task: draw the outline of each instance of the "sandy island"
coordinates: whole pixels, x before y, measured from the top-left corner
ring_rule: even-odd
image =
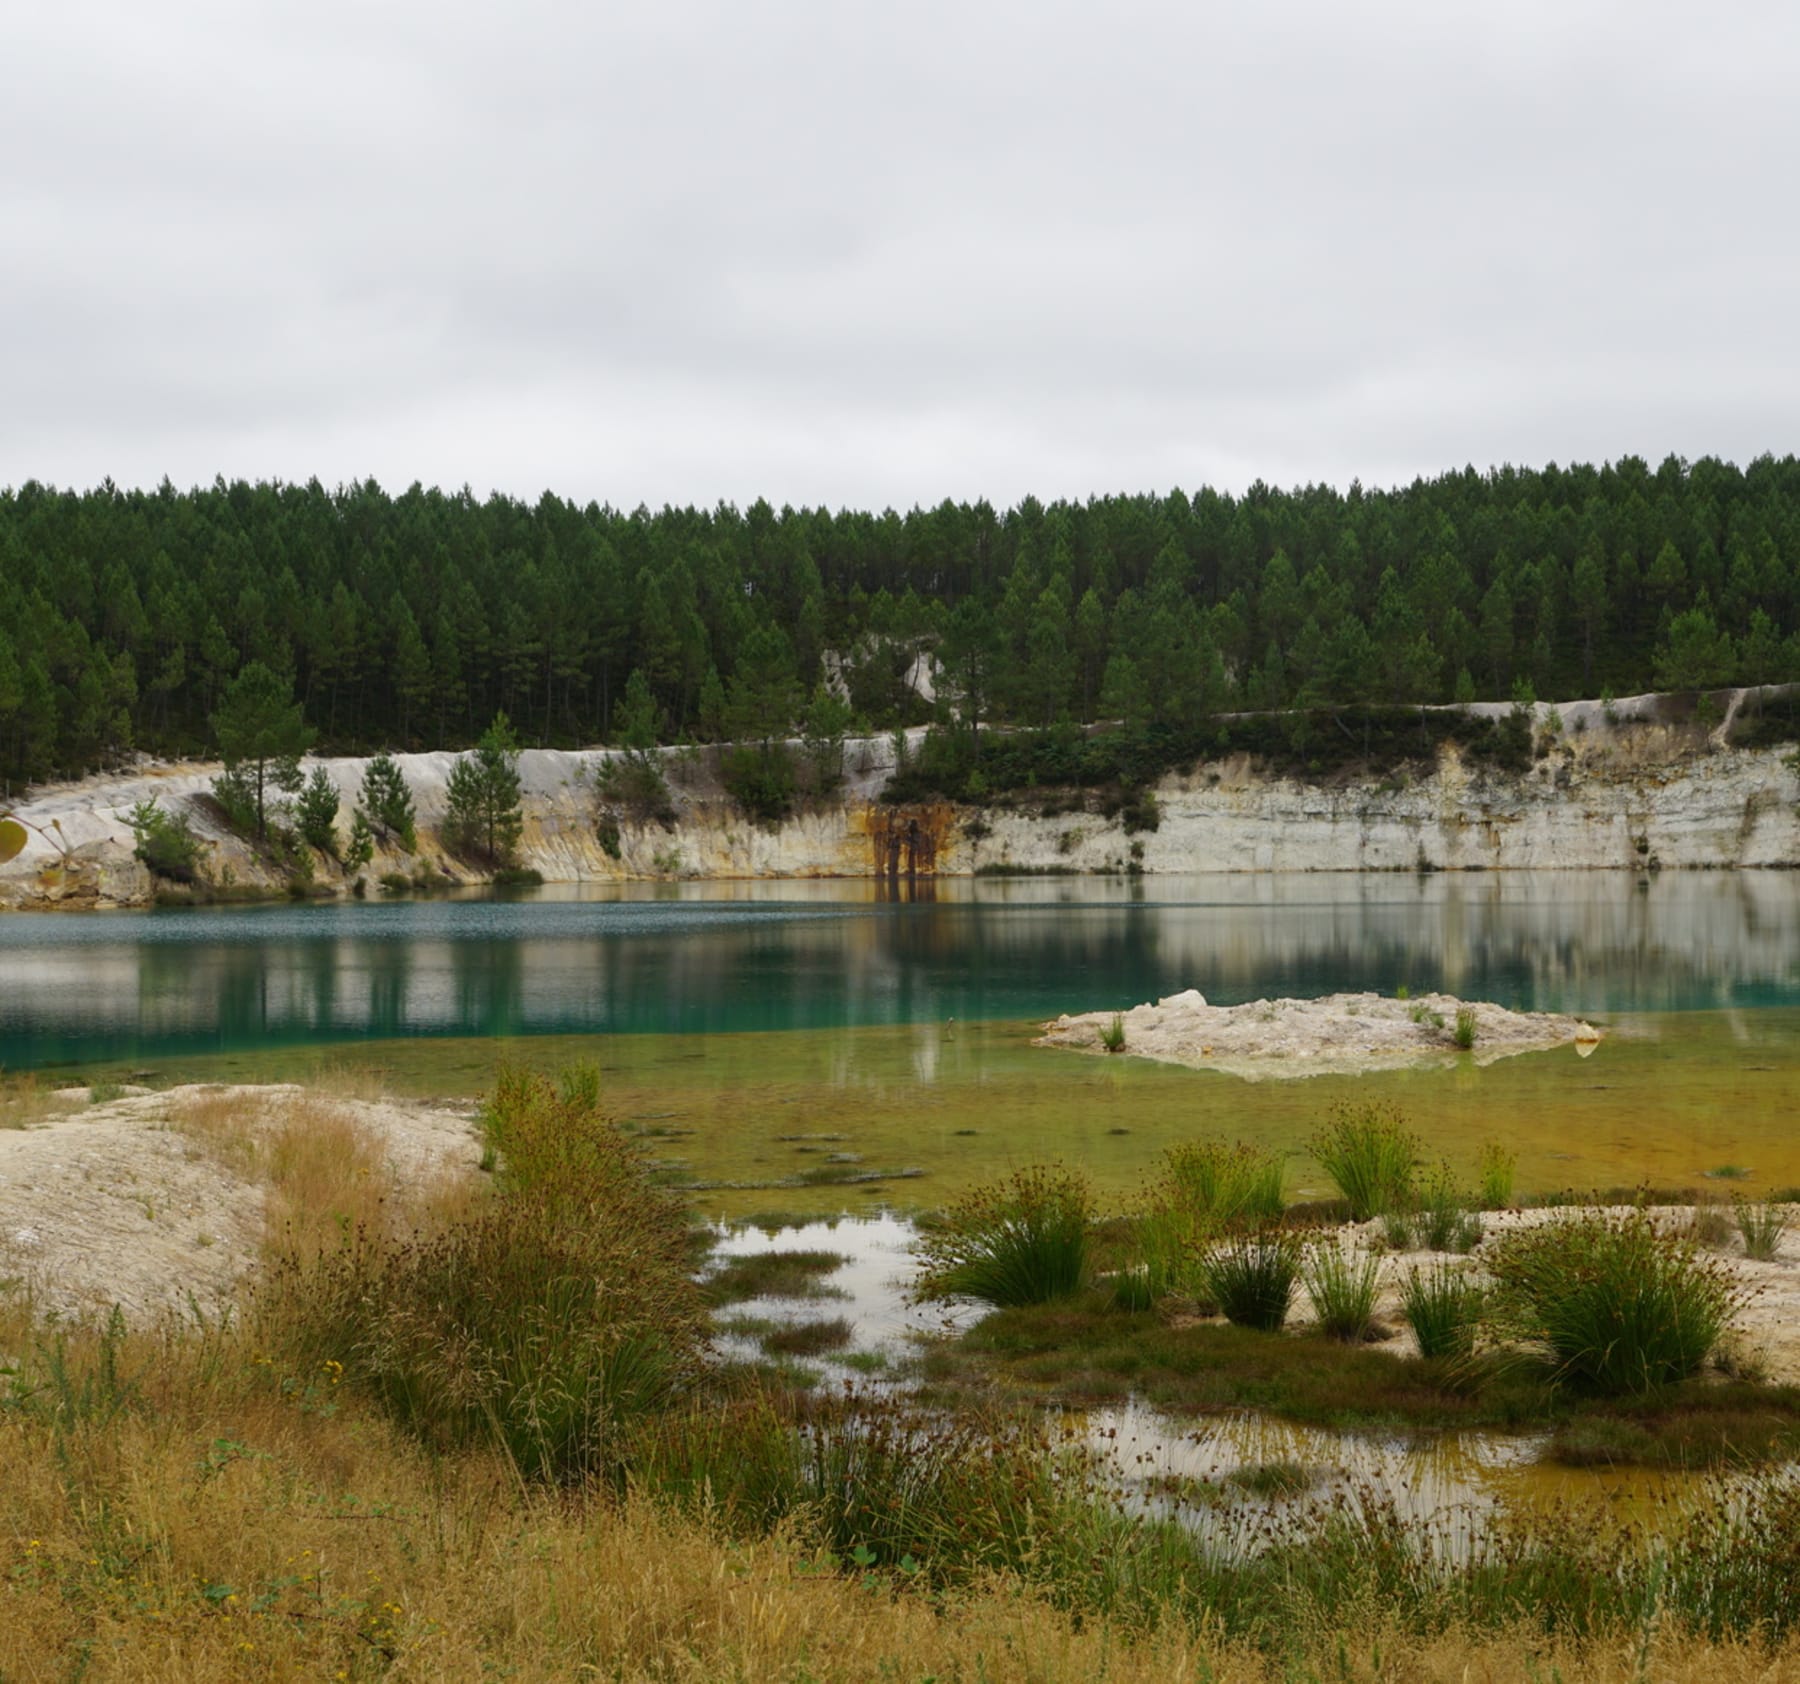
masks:
[[[1404,1000],[1372,993],[1336,994],[1311,1000],[1258,1000],[1232,1007],[1211,1006],[1196,989],[1116,1013],[1106,1011],[1060,1016],[1034,1044],[1093,1053],[1107,1052],[1103,1039],[1117,1017],[1124,1033],[1123,1054],[1224,1072],[1247,1080],[1286,1079],[1446,1064],[1465,1056],[1481,1064],[1519,1053],[1570,1044],[1584,1057],[1600,1040],[1600,1032],[1581,1019],[1555,1014],[1514,1012],[1487,1002],[1466,1002],[1445,994],[1425,994]],[[1457,1013],[1466,1009],[1474,1015],[1474,1040],[1470,1052],[1459,1051],[1455,1039]]]

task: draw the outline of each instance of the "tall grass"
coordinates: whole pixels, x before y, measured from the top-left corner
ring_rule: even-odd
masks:
[[[1232,1323],[1266,1332],[1278,1331],[1285,1322],[1300,1269],[1300,1248],[1293,1236],[1273,1231],[1225,1238],[1208,1249],[1199,1260],[1198,1275],[1208,1296]]]
[[[1513,1202],[1515,1187],[1516,1155],[1499,1143],[1489,1142],[1482,1147],[1479,1164],[1479,1201],[1482,1209],[1493,1210],[1509,1208]]]
[[[1735,1208],[1735,1219],[1747,1259],[1758,1261],[1773,1261],[1777,1255],[1781,1241],[1791,1223],[1791,1211],[1788,1206],[1772,1201],[1757,1203],[1739,1201]]]
[[[1390,1211],[1404,1211],[1410,1207],[1420,1143],[1398,1108],[1385,1102],[1344,1103],[1335,1108],[1327,1125],[1312,1139],[1311,1149],[1347,1201],[1352,1221],[1363,1222]]]
[[[1475,1011],[1467,1006],[1458,1007],[1455,1017],[1453,1035],[1454,1042],[1459,1049],[1468,1050],[1474,1046],[1477,1038],[1477,1023]]]
[[[1466,1270],[1441,1263],[1423,1271],[1413,1267],[1401,1289],[1401,1312],[1414,1334],[1422,1356],[1429,1359],[1466,1356],[1472,1352],[1485,1301],[1484,1291]]]
[[[1692,1237],[1661,1232],[1641,1210],[1618,1216],[1592,1212],[1505,1235],[1487,1258],[1516,1331],[1543,1341],[1561,1376],[1604,1394],[1640,1393],[1696,1375],[1718,1343],[1740,1298],[1722,1264],[1704,1255]]]
[[[1032,1166],[970,1192],[947,1209],[937,1223],[922,1234],[915,1247],[923,1263],[912,1290],[920,1301],[966,1298],[1002,1307],[1041,1303],[1077,1292],[1087,1281],[1092,1198],[1085,1176],[1056,1166]]]
[[[1165,1203],[1210,1228],[1263,1224],[1279,1219],[1284,1210],[1282,1157],[1263,1148],[1241,1143],[1229,1146],[1221,1142],[1197,1141],[1178,1144],[1164,1151],[1158,1193]]]
[[[42,1088],[35,1073],[11,1074],[0,1071],[0,1129],[23,1129],[41,1120],[53,1107],[48,1091]]]
[[[681,1206],[650,1183],[632,1145],[576,1092],[566,1096],[541,1077],[511,1071],[501,1079],[484,1120],[502,1155],[495,1193],[468,1218],[440,1232],[399,1237],[361,1225],[328,1247],[291,1246],[266,1271],[255,1301],[255,1324],[266,1343],[308,1372],[326,1371],[377,1398],[394,1418],[438,1451],[493,1442],[525,1476],[565,1481],[615,1469],[621,1424],[668,1402],[694,1379],[703,1343],[704,1311],[692,1278],[687,1227]]]
[[[1368,1334],[1378,1293],[1379,1263],[1375,1256],[1365,1253],[1353,1256],[1342,1246],[1328,1241],[1311,1248],[1302,1262],[1301,1278],[1323,1334],[1345,1341],[1360,1341]]]
[[[1422,1245],[1436,1251],[1467,1253],[1479,1243],[1484,1232],[1481,1218],[1467,1209],[1466,1200],[1447,1164],[1441,1164],[1425,1177],[1417,1195],[1417,1207],[1413,1215],[1414,1232]]]

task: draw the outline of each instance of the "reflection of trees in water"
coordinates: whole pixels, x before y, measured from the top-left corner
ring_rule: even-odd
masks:
[[[419,1027],[408,1021],[408,1005],[413,967],[414,944],[408,941],[370,941],[351,944],[357,967],[366,979],[366,1008],[369,1032],[379,1036],[401,1036]]]
[[[415,935],[364,934],[348,913],[326,935],[224,940],[173,922],[139,926],[148,936],[18,947],[4,1024],[8,1062],[26,1062],[43,1036],[94,1047],[104,1040],[215,1036],[252,1043],[294,1035],[781,1029],[839,1024],[1035,1016],[1135,1002],[1193,985],[1221,1001],[1346,989],[1443,988],[1517,1005],[1595,1011],[1800,1002],[1800,877],[1771,873],[1668,873],[1639,885],[1623,874],[1549,874],[1030,881],[849,885],[837,906],[814,884],[790,906],[681,902],[614,907],[542,905],[509,908],[502,934],[484,935],[479,907],[452,928],[439,912]]]
[[[525,943],[515,939],[457,941],[450,943],[455,1025],[461,1034],[506,1035],[535,1028],[524,1013],[522,978]]]

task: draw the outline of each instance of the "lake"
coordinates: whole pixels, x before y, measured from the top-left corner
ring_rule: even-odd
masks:
[[[1441,989],[1518,1008],[1605,1015],[1800,1006],[1800,878],[1783,874],[1534,874],[944,880],[908,892],[865,881],[725,883],[546,889],[517,897],[91,914],[10,915],[0,920],[0,1065],[10,1069],[402,1037],[689,1034],[1032,1019],[1134,1003],[1193,986],[1218,1003],[1346,990]]]
[[[1800,1182],[1800,876],[1768,873],[1542,874],[943,880],[908,891],[863,881],[645,885],[479,898],[0,918],[0,1062],[11,1071],[76,1067],[156,1079],[299,1079],[335,1063],[372,1064],[397,1092],[477,1093],[501,1056],[542,1065],[597,1058],[614,1111],[656,1143],[665,1171],[715,1214],[927,1206],[1013,1162],[1057,1154],[1088,1167],[1104,1191],[1136,1188],[1161,1145],[1202,1131],[1258,1140],[1292,1152],[1291,1194],[1324,1190],[1304,1142],[1340,1098],[1391,1097],[1460,1174],[1491,1138],[1518,1151],[1521,1189],[1692,1184],[1729,1165],[1752,1195]],[[1219,1002],[1401,985],[1595,1017],[1610,1033],[1590,1061],[1567,1050],[1379,1076],[1249,1084],[1217,1074],[1031,1047],[1036,1022],[1063,1011],[1125,1006],[1192,986]]]

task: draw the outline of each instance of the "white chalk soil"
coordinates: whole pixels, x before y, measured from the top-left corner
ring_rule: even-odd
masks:
[[[1800,1384],[1800,1225],[1782,1234],[1773,1259],[1759,1262],[1743,1255],[1740,1242],[1732,1236],[1715,1255],[1719,1267],[1730,1277],[1737,1297],[1720,1355],[1738,1372],[1753,1373],[1777,1384]],[[1592,1207],[1545,1207],[1481,1213],[1483,1239],[1471,1256],[1460,1256],[1423,1249],[1395,1250],[1387,1245],[1383,1220],[1340,1228],[1330,1238],[1353,1257],[1372,1254],[1379,1258],[1379,1292],[1375,1315],[1381,1338],[1371,1347],[1396,1356],[1417,1356],[1417,1344],[1401,1313],[1401,1291],[1411,1270],[1442,1266],[1470,1271],[1476,1281],[1486,1281],[1481,1252],[1506,1233],[1594,1214]],[[1694,1220],[1691,1206],[1648,1207],[1645,1212],[1658,1227],[1680,1233]],[[1288,1327],[1300,1331],[1316,1323],[1308,1296],[1296,1285]],[[1628,1209],[1616,1206],[1606,1213],[1621,1218]]]
[[[1445,1064],[1466,1056],[1481,1064],[1518,1053],[1572,1044],[1584,1057],[1600,1039],[1600,1032],[1581,1019],[1555,1014],[1514,1012],[1493,1004],[1433,993],[1403,1000],[1371,993],[1337,994],[1309,1000],[1282,998],[1226,1007],[1211,1006],[1196,989],[1121,1011],[1064,1015],[1046,1025],[1036,1045],[1102,1054],[1116,1019],[1123,1034],[1122,1054],[1223,1072],[1248,1080],[1285,1079]],[[1473,1013],[1474,1038],[1470,1051],[1459,1050],[1455,1037],[1458,1012]]]
[[[85,1088],[60,1091],[56,1113],[34,1127],[0,1130],[0,1283],[8,1292],[28,1294],[38,1314],[65,1318],[104,1313],[116,1304],[135,1322],[170,1310],[218,1313],[256,1263],[263,1229],[265,1185],[234,1172],[226,1158],[179,1125],[182,1108],[201,1102],[239,1107],[245,1131],[270,1130],[295,1105],[338,1110],[378,1146],[395,1187],[419,1186],[443,1171],[476,1167],[481,1151],[471,1115],[412,1103],[327,1097],[292,1084],[248,1087],[186,1086],[155,1093],[139,1090],[93,1105]]]

